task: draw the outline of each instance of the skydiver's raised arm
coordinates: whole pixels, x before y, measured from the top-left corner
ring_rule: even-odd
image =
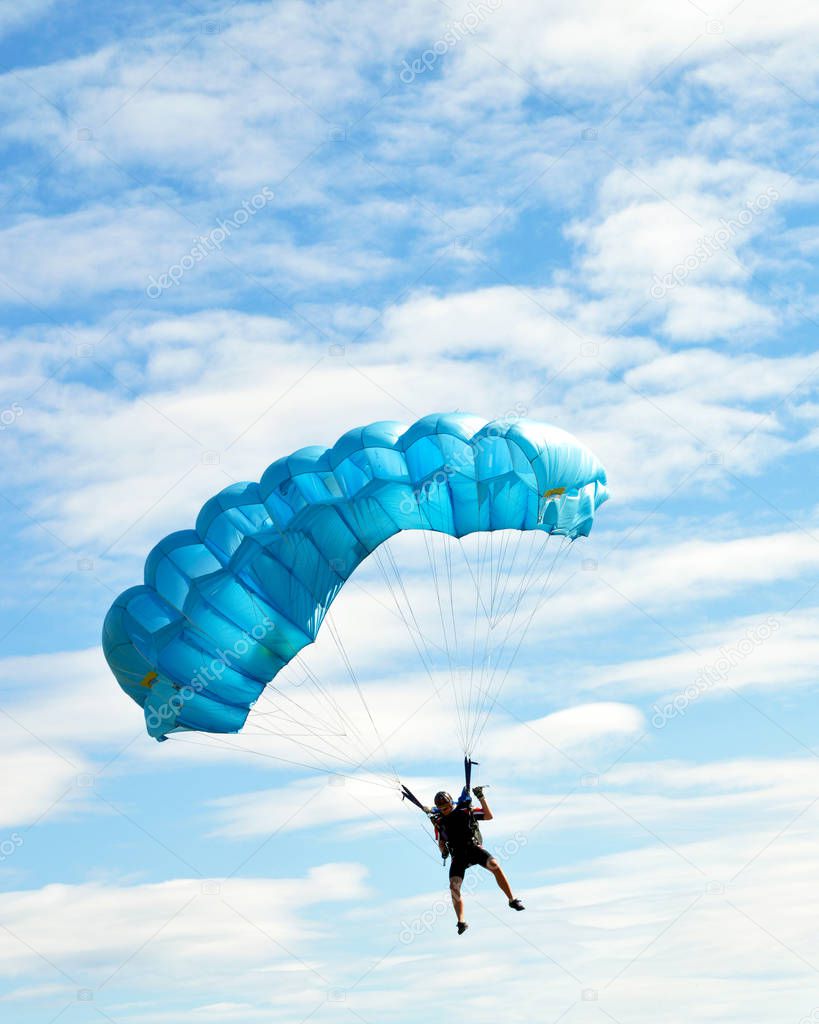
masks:
[[[485,797],[482,787],[475,787],[473,790],[474,794],[478,797],[483,814],[483,821],[492,821],[494,816]]]

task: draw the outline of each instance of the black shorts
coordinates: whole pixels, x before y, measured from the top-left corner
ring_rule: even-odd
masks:
[[[468,867],[478,865],[485,868],[488,861],[492,856],[490,852],[481,846],[470,846],[453,853],[449,870],[450,880],[454,877],[463,878]]]

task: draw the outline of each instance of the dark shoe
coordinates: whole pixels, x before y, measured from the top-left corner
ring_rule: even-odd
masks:
[[[457,930],[459,935],[463,934],[468,928],[469,926],[467,922],[463,921],[464,922],[458,922],[457,926]]]
[[[509,901],[509,907],[517,911],[521,911],[525,910],[525,906],[524,906],[519,899],[516,898]]]

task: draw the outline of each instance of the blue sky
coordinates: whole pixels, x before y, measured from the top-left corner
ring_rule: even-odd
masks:
[[[2,161],[0,240],[2,508],[0,618],[0,1005],[19,1023],[416,1022],[452,1013],[487,1022],[797,1021],[819,1017],[819,947],[812,908],[817,886],[817,494],[816,101],[817,14],[800,3],[598,3],[576,0],[375,3],[77,4],[32,0],[0,10]],[[556,598],[540,606],[477,752],[497,818],[484,831],[529,909],[513,916],[486,875],[467,896],[471,931],[457,938],[440,861],[418,814],[370,775],[348,780],[280,763],[291,747],[260,727],[234,746],[155,744],[107,669],[98,640],[105,612],[119,591],[139,581],[146,552],[165,533],[191,526],[201,503],[231,481],[257,479],[273,459],[306,444],[329,444],[353,425],[459,408],[495,419],[517,409],[576,433],[607,465],[612,494],[590,538],[572,551]],[[340,634],[402,774],[422,794],[459,786],[459,750],[452,705],[436,700],[377,566],[366,564],[333,606]],[[332,639],[325,633],[304,660],[353,713],[355,694]],[[416,536],[395,547],[426,628],[435,629],[423,545]],[[454,585],[466,608],[470,588],[462,570]]]

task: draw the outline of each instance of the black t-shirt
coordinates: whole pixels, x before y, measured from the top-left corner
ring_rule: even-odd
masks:
[[[472,829],[470,825],[470,815],[479,821],[483,819],[483,810],[479,808],[471,812],[465,809],[453,809],[448,815],[438,814],[435,821],[436,827],[451,851],[457,851],[475,845]]]

